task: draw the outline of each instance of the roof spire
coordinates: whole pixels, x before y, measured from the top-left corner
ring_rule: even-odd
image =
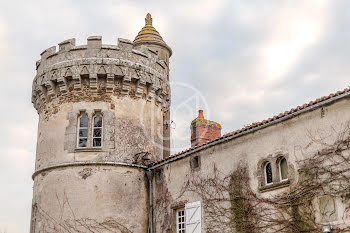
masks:
[[[152,18],[150,13],[149,13],[146,15],[145,22],[146,27],[147,25],[152,26]]]
[[[169,56],[171,56],[172,52],[170,47],[166,44],[157,30],[153,27],[152,22],[152,18],[150,13],[147,13],[145,20],[145,25],[138,34],[134,40],[134,48],[135,46],[146,45],[154,45],[163,47],[169,51]],[[165,58],[162,60],[166,60]]]

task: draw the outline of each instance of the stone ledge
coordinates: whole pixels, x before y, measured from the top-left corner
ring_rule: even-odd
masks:
[[[35,177],[39,174],[46,171],[54,169],[67,167],[78,166],[98,166],[96,165],[105,166],[123,166],[132,167],[140,169],[140,168],[145,169],[149,168],[146,166],[134,164],[119,162],[99,162],[87,161],[85,162],[73,162],[61,163],[47,166],[37,170],[33,173],[32,177],[33,181]]]
[[[290,186],[290,180],[285,180],[287,181],[277,182],[279,183],[274,183],[270,185],[265,185],[261,187],[259,187],[259,191],[262,192],[266,192],[271,191],[282,188]]]
[[[103,151],[103,147],[97,147],[93,148],[95,147],[92,147],[88,148],[77,148],[76,147],[75,152],[99,152]]]

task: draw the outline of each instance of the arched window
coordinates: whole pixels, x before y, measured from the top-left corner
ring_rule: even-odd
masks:
[[[280,179],[282,181],[288,180],[288,167],[287,160],[284,158],[282,158],[279,163],[279,167]]]
[[[102,131],[103,119],[101,113],[96,113],[93,119],[93,147],[101,147],[102,145]]]
[[[88,128],[88,121],[89,121],[88,117],[86,113],[84,113],[79,117],[78,132],[78,147],[81,148],[87,147]]]
[[[264,168],[265,178],[265,183],[266,185],[271,184],[273,183],[272,178],[272,167],[270,162],[269,162],[267,163],[266,163]]]

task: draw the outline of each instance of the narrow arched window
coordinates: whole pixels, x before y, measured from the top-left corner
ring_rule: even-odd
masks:
[[[279,167],[280,179],[282,181],[288,180],[288,167],[287,160],[284,158],[282,158],[279,163]]]
[[[271,163],[266,163],[265,168],[264,166],[265,180],[265,184],[271,184],[273,183],[272,178],[272,168]]]
[[[78,147],[81,148],[87,147],[88,128],[88,121],[89,121],[88,117],[86,113],[84,113],[79,117],[78,132]]]
[[[103,119],[101,114],[100,113],[96,113],[93,119],[93,147],[101,147],[102,145],[102,131]]]

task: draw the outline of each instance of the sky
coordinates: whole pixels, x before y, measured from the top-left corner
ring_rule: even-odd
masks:
[[[151,12],[153,19],[153,24],[173,51],[170,61],[170,74],[172,93],[172,139],[173,153],[190,146],[189,124],[197,115],[198,109],[203,109],[206,118],[219,122],[223,128],[223,134],[232,131],[254,122],[260,121],[320,97],[349,87],[350,61],[350,1],[346,0],[268,0],[264,1],[252,0],[218,0],[136,1],[102,0],[98,1],[84,0],[31,0],[0,0],[0,95],[1,119],[0,132],[0,233],[22,233],[29,232],[30,215],[33,183],[31,177],[34,170],[38,116],[31,102],[31,87],[35,72],[35,62],[40,59],[40,52],[69,38],[77,38],[77,44],[86,44],[87,36],[100,35],[104,44],[116,44],[119,37],[133,40],[143,26],[146,13]]]

